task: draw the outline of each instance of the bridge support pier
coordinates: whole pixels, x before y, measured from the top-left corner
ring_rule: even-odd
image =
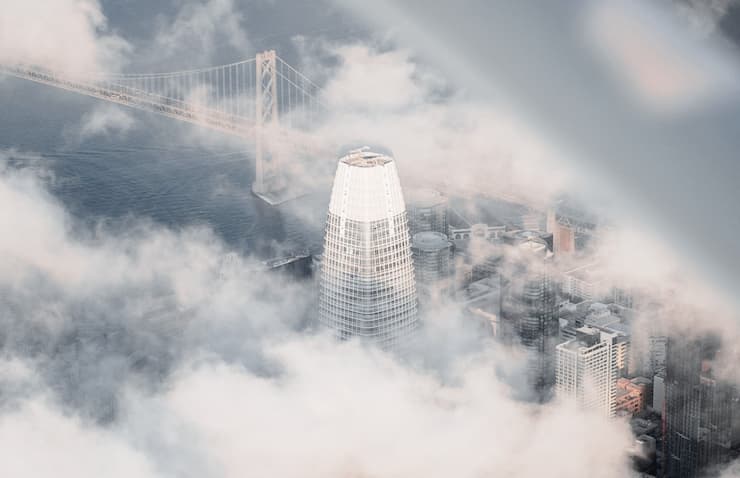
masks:
[[[282,197],[286,186],[281,173],[280,157],[274,141],[278,130],[278,111],[276,55],[274,49],[256,54],[256,134],[255,149],[256,174],[252,189],[257,196],[271,204],[276,204],[283,201]]]
[[[324,148],[311,133],[299,130],[314,124],[317,110],[322,107],[319,87],[276,55],[274,49],[257,54],[255,58],[226,65],[189,70],[160,73],[71,75],[62,71],[54,71],[40,65],[6,64],[0,61],[0,73],[66,90],[113,103],[161,115],[253,141],[255,145],[255,179],[251,190],[268,203],[276,204],[297,197],[291,180],[300,177],[297,169],[308,154],[315,155]],[[255,94],[253,108],[250,96]]]

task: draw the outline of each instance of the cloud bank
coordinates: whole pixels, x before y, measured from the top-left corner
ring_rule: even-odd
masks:
[[[562,476],[615,476],[624,476],[629,435],[626,426],[556,404],[538,410],[512,399],[510,387],[497,378],[490,354],[450,357],[450,371],[443,380],[434,370],[408,365],[357,344],[337,344],[306,329],[302,320],[312,307],[312,286],[286,283],[259,270],[248,256],[223,268],[224,247],[206,230],[173,231],[140,222],[80,229],[48,192],[34,170],[24,168],[26,155],[14,152],[15,165],[4,169],[0,178],[0,223],[19,234],[0,238],[0,315],[3,319],[3,352],[14,365],[3,368],[3,378],[18,392],[0,408],[0,440],[15,457],[0,464],[3,474],[38,477],[53,468],[66,476],[95,476],[110,471],[128,476],[237,476],[268,473],[272,476],[478,476],[486,473],[531,476],[547,471]],[[574,460],[552,443],[574,444],[590,459]]]
[[[207,228],[168,229],[137,218],[98,223],[92,228],[76,223],[47,189],[54,176],[39,166],[39,155],[5,151],[0,178],[0,223],[9,234],[0,235],[0,317],[2,345],[0,443],[12,458],[0,463],[1,475],[42,476],[52,470],[59,476],[246,476],[479,476],[483,475],[620,477],[629,474],[626,453],[631,439],[625,423],[593,417],[556,402],[539,409],[515,401],[511,384],[494,373],[510,365],[508,354],[449,346],[444,335],[467,328],[460,314],[444,311],[431,326],[419,360],[407,363],[355,344],[336,344],[310,330],[315,292],[310,284],[294,284],[264,273],[256,259],[235,255]],[[481,107],[416,61],[411,52],[381,44],[318,44],[309,49],[320,57],[306,61],[332,60],[337,67],[324,92],[332,111],[318,132],[331,143],[360,138],[384,142],[394,150],[406,186],[435,185],[451,194],[516,196],[541,205],[555,192],[583,180],[557,160],[563,153],[526,126],[510,109]],[[620,279],[637,281],[653,300],[670,305],[677,296],[708,306],[693,280],[676,281],[675,257],[654,253],[669,247],[638,235],[611,248],[604,245],[604,259]],[[44,63],[51,57],[77,71],[115,64],[121,59],[101,57],[97,49],[111,41],[123,56],[127,44],[108,31],[97,2],[75,2],[69,24],[79,26],[80,56],[68,58],[50,47],[34,53]],[[234,6],[229,2],[215,1],[185,7],[156,40],[167,51],[176,52],[185,44],[193,48],[216,49],[210,36]],[[113,122],[92,112],[82,130],[97,134],[130,127],[130,121]],[[664,326],[690,326],[692,317],[665,307]],[[235,45],[245,39],[237,20],[225,28]],[[25,58],[22,48],[5,58]]]
[[[18,1],[6,2],[0,12],[0,62],[12,64],[19,63],[43,65],[49,68],[71,74],[82,74],[101,71],[116,71],[122,67],[131,51],[131,45],[120,36],[108,29],[108,23],[98,0],[35,0],[28,2]]]

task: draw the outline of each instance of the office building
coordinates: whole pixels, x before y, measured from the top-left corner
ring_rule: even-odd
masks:
[[[395,162],[392,156],[364,149],[349,152],[339,160],[329,203],[319,285],[319,321],[341,339],[358,337],[386,348],[401,348],[413,337],[418,326],[417,297],[406,210]]]
[[[575,229],[569,225],[559,223],[555,211],[552,209],[548,211],[547,220],[547,226],[546,230],[553,235],[553,246],[555,254],[569,254],[575,252]]]
[[[526,230],[539,231],[543,230],[542,226],[545,222],[543,214],[537,211],[532,210],[528,210],[526,213],[522,214],[521,221],[522,225],[522,229]]]
[[[597,217],[587,212],[584,208],[568,198],[562,198],[547,211],[546,230],[553,235],[553,252],[557,255],[569,255],[582,252],[589,248],[594,237],[598,235],[600,227]]]
[[[599,264],[593,263],[592,264],[582,265],[564,272],[562,280],[562,291],[564,295],[574,302],[597,300],[601,300],[607,297],[608,293],[602,267]]]
[[[584,324],[610,334],[614,337],[612,348],[612,356],[614,365],[616,368],[617,377],[626,377],[635,370],[631,358],[631,328],[628,322],[622,317],[614,312],[613,308],[601,303],[595,302],[590,305],[588,314],[584,317]]]
[[[649,338],[649,349],[648,370],[651,374],[656,375],[665,376],[666,369],[667,337],[658,335],[651,335]]]
[[[665,399],[665,380],[664,376],[660,375],[655,375],[653,378],[653,388],[652,407],[655,412],[662,414],[664,413]]]
[[[630,379],[621,377],[616,380],[616,401],[615,408],[618,413],[623,412],[630,415],[636,414],[642,411],[651,401],[652,383],[649,379],[642,377],[637,377]]]
[[[451,295],[453,288],[452,244],[444,234],[433,231],[426,231],[415,234],[412,239],[412,250],[417,287],[417,291],[421,304],[430,300],[434,301]]]
[[[501,338],[503,334],[501,322],[501,281],[500,276],[494,275],[471,283],[466,287],[461,295],[461,299],[464,306],[466,314],[472,319],[487,324],[491,336],[495,338]]]
[[[456,245],[465,246],[469,240],[478,238],[490,241],[501,239],[506,232],[506,226],[502,224],[500,225],[489,225],[480,223],[467,227],[458,227],[450,228],[450,237],[454,240]]]
[[[409,225],[412,236],[420,232],[438,232],[446,236],[448,233],[448,198],[438,191],[430,189],[418,189],[416,190],[411,190],[408,196],[408,217]]]
[[[736,385],[717,379],[713,374],[712,363],[719,347],[719,340],[711,337],[692,339],[684,337],[668,337],[665,385],[665,464],[668,478],[691,478],[700,476],[710,468],[725,463],[740,446],[740,395]]]
[[[549,399],[555,379],[555,348],[559,340],[559,320],[555,313],[555,288],[551,281],[551,255],[545,242],[535,233],[511,235],[507,240],[509,250],[505,276],[502,276],[502,308],[501,335],[504,339],[509,338],[523,346],[526,356],[527,380],[533,391],[537,400],[542,401]]]

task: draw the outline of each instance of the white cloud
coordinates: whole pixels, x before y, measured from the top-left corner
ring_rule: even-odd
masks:
[[[0,444],[4,451],[4,457],[0,464],[0,475],[21,478],[35,478],[45,476],[53,476],[61,478],[106,476],[111,477],[130,477],[153,478],[158,476],[144,454],[137,451],[114,434],[101,428],[86,426],[74,418],[63,416],[41,399],[34,399],[24,404],[22,408],[0,415]]]
[[[740,460],[736,460],[722,470],[719,478],[736,478],[740,477]]]
[[[377,52],[362,45],[357,44],[336,47],[334,53],[342,62],[326,87],[325,97],[331,110],[351,110],[356,108],[363,112],[368,110],[375,111],[391,110],[412,107],[424,101],[425,85],[414,81],[416,67],[409,57],[409,52],[400,50]]]
[[[193,0],[182,3],[175,17],[160,19],[160,26],[152,44],[144,53],[153,60],[168,61],[183,57],[187,58],[190,64],[208,64],[220,49],[228,46],[241,51],[247,51],[250,44],[243,26],[243,16],[232,0]]]
[[[595,55],[613,74],[623,88],[643,107],[662,114],[676,114],[708,103],[729,93],[737,87],[737,71],[732,53],[724,51],[724,45],[694,44],[687,37],[684,27],[671,15],[653,5],[639,2],[620,4],[602,3],[593,4],[584,14],[584,36]],[[700,11],[715,12],[719,16],[723,15],[729,3],[712,1],[683,7],[693,13],[689,16],[695,20]]]
[[[323,45],[323,51],[304,46],[304,51],[312,51],[318,58],[337,57],[339,65],[326,86],[325,93],[330,112],[329,119],[318,132],[330,144],[341,144],[358,140],[383,144],[392,149],[396,157],[405,187],[432,185],[460,195],[481,194],[520,198],[536,204],[544,204],[552,194],[563,189],[570,179],[562,168],[562,151],[545,141],[522,122],[512,110],[503,106],[496,108],[481,105],[468,100],[462,92],[455,92],[436,74],[414,61],[409,52],[401,50],[379,51],[362,43],[348,46]]]
[[[0,10],[0,63],[23,63],[37,65],[71,74],[82,74],[99,71],[115,71],[121,67],[131,49],[129,44],[114,32],[109,31],[106,19],[98,0],[30,0],[5,2]]]
[[[280,283],[276,278],[257,272],[249,259],[236,257],[236,265],[221,275],[222,246],[209,234],[198,230],[176,232],[140,223],[117,235],[103,228],[81,236],[63,210],[30,172],[6,171],[0,178],[0,223],[15,234],[0,237],[0,288],[13,293],[0,303],[0,315],[13,333],[7,352],[22,357],[33,351],[33,367],[55,402],[40,402],[38,393],[30,393],[22,408],[0,414],[0,440],[14,456],[2,464],[11,476],[22,463],[34,462],[24,473],[43,475],[51,466],[63,476],[101,476],[114,467],[126,476],[153,476],[157,470],[165,476],[239,476],[268,473],[272,476],[456,476],[491,474],[535,476],[546,471],[563,476],[624,476],[629,435],[626,425],[555,404],[539,409],[514,401],[510,389],[497,378],[489,355],[450,357],[444,382],[433,372],[402,365],[381,353],[352,344],[338,344],[296,329],[303,311],[311,310],[312,288]],[[102,429],[77,419],[77,415],[111,423]],[[20,449],[10,441],[27,436],[32,446]],[[59,403],[67,412],[64,416],[47,403]],[[570,451],[577,448],[581,458],[574,460]]]
[[[404,187],[433,186],[463,198],[479,194],[512,199],[545,210],[554,194],[571,190],[588,198],[599,188],[587,170],[577,170],[564,161],[565,152],[559,145],[547,142],[539,132],[523,122],[509,108],[475,104],[466,100],[464,93],[449,89],[446,97],[435,97],[434,92],[445,89],[436,75],[425,73],[425,67],[416,63],[408,52],[393,50],[379,51],[366,45],[332,47],[326,44],[308,45],[303,39],[302,46],[317,58],[339,57],[337,71],[326,87],[326,94],[332,103],[331,116],[320,132],[330,142],[339,143],[356,138],[383,143],[394,151]],[[736,315],[718,289],[703,280],[675,250],[673,246],[657,239],[654,231],[634,227],[634,219],[622,204],[603,205],[590,203],[598,214],[610,219],[611,228],[604,229],[596,245],[597,255],[605,274],[618,284],[633,288],[645,301],[664,305],[659,321],[642,331],[647,334],[688,328],[719,331],[727,337],[740,336],[740,327]],[[647,325],[641,322],[635,325],[636,330]]]
[[[85,113],[81,119],[77,136],[80,142],[84,141],[96,136],[108,136],[113,135],[122,137],[135,126],[135,121],[129,111],[117,105],[103,103],[99,103],[90,111]]]
[[[189,432],[185,436],[205,456],[201,457],[224,477],[268,474],[281,477],[386,476],[478,476],[487,474],[513,476],[624,476],[626,464],[624,451],[630,442],[625,424],[556,405],[539,410],[513,401],[485,362],[461,371],[456,385],[443,385],[436,378],[407,368],[353,344],[338,346],[320,340],[300,339],[271,348],[271,352],[280,365],[281,373],[275,377],[255,377],[236,367],[203,362],[184,374],[168,394],[156,399],[156,408]],[[147,413],[146,401],[135,404],[133,413]],[[579,450],[578,457],[572,455],[573,448]]]
[[[719,23],[731,7],[738,6],[737,0],[676,0],[675,7],[680,14],[689,21],[690,26],[700,33],[707,34],[714,32],[716,30]]]
[[[235,256],[236,265],[223,275],[222,260],[227,250],[208,229],[169,230],[135,219],[111,229],[81,230],[31,171],[3,170],[0,176],[0,226],[13,234],[0,234],[0,288],[10,292],[0,300],[0,315],[12,332],[9,351],[21,356],[33,353],[39,362],[0,370],[20,382],[30,374],[22,368],[32,366],[59,402],[29,398],[21,409],[0,412],[0,445],[14,456],[3,465],[8,476],[40,476],[52,470],[59,476],[110,476],[113,464],[122,476],[154,476],[156,469],[166,476],[482,476],[626,476],[625,451],[631,438],[624,423],[588,415],[556,402],[540,409],[514,401],[511,391],[493,372],[501,356],[451,357],[438,349],[427,351],[446,364],[445,374],[414,368],[353,344],[336,345],[296,328],[313,303],[313,289],[284,283],[259,272],[251,259]],[[559,154],[505,109],[494,110],[470,104],[461,93],[433,99],[441,83],[403,51],[380,51],[357,44],[330,48],[341,64],[325,92],[334,112],[320,132],[331,142],[359,138],[382,141],[394,150],[407,186],[424,183],[447,187],[450,193],[512,194],[539,203],[574,179],[560,168]],[[167,55],[189,49],[213,53],[220,22],[234,46],[245,38],[229,1],[188,4],[156,41]],[[610,252],[614,267],[635,272],[647,287],[676,275],[671,262],[639,237]],[[130,117],[105,109],[86,116],[82,134],[103,134],[131,127]],[[102,419],[113,421],[106,429],[87,424],[76,416],[99,418],[98,409],[113,410]],[[100,17],[86,12],[92,25],[105,26]],[[452,313],[444,330],[456,330]],[[30,460],[33,468],[17,468]]]

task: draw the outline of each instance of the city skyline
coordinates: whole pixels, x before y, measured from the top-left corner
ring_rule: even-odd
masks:
[[[0,476],[193,476],[442,476],[734,477],[740,464],[739,323],[733,284],[726,274],[734,257],[721,240],[695,251],[694,221],[703,203],[722,202],[719,232],[737,221],[726,209],[727,187],[699,174],[694,208],[684,203],[687,230],[677,234],[674,215],[659,216],[671,186],[694,194],[694,181],[686,182],[686,155],[694,153],[709,165],[728,157],[720,140],[733,121],[735,66],[733,19],[740,18],[740,6],[722,2],[709,8],[684,0],[646,6],[593,1],[547,8],[547,20],[520,6],[496,13],[493,3],[471,2],[482,15],[439,50],[451,24],[437,23],[446,6],[434,1],[417,14],[414,0],[394,5],[381,1],[371,13],[361,2],[243,2],[235,0],[135,1],[122,4],[107,0],[10,0],[0,13],[0,359]],[[613,158],[632,152],[634,160],[676,158],[675,170],[665,167],[651,194],[640,194],[653,163],[645,163],[646,176],[625,182]],[[461,48],[485,17],[500,28],[490,34],[489,61],[474,66],[477,48]],[[530,55],[537,69],[510,60]],[[713,262],[712,254],[724,252],[727,263]],[[685,72],[686,60],[702,67]]]

